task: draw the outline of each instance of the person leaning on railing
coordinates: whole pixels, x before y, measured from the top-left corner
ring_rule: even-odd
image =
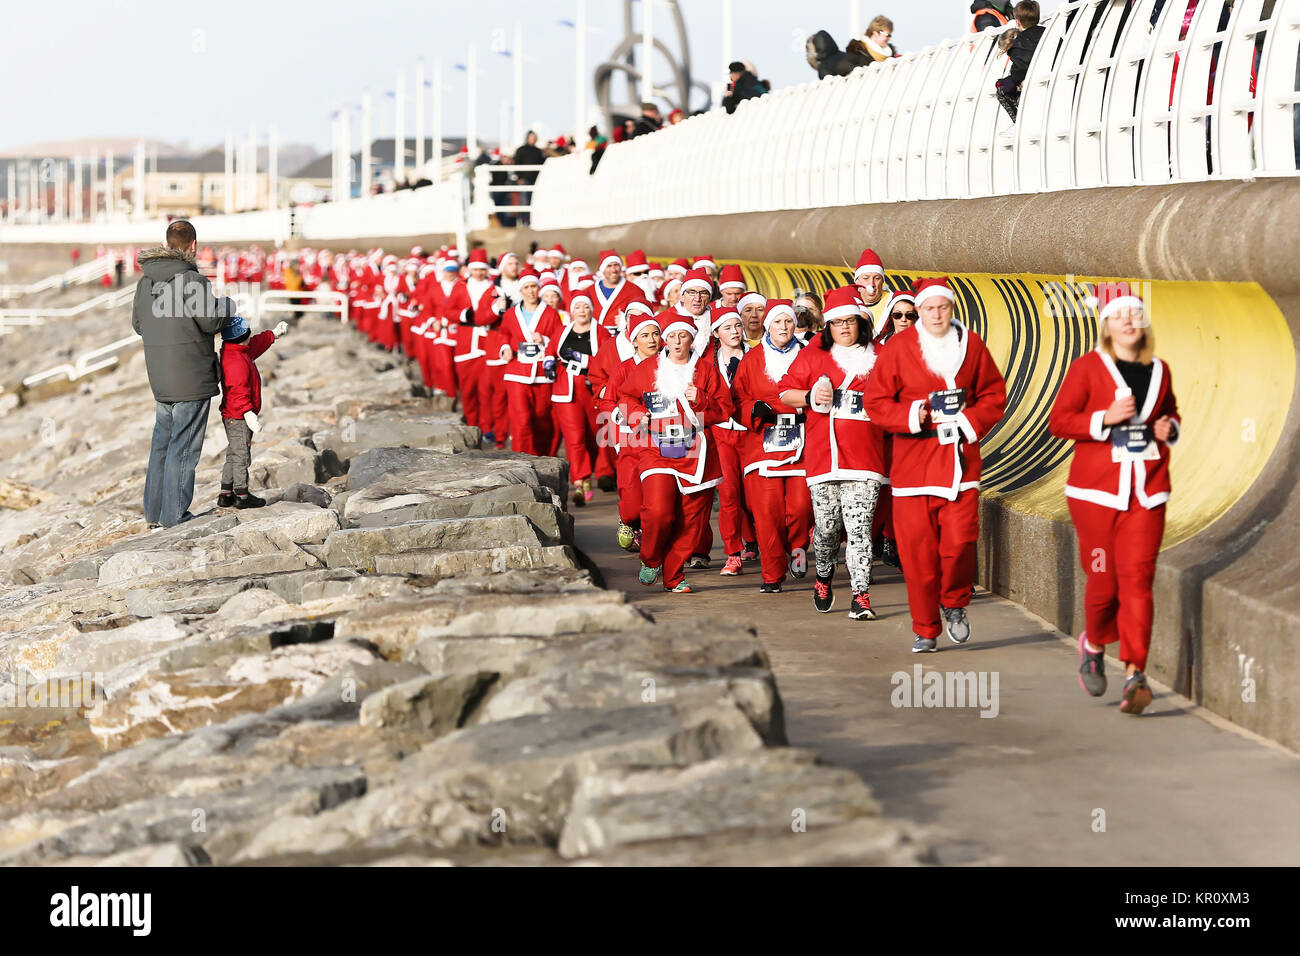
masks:
[[[1020,0],[1013,10],[1020,31],[1007,51],[1012,65],[1007,75],[996,82],[997,98],[1013,121],[1017,118],[1021,86],[1024,82],[1035,50],[1044,32],[1044,27],[1039,23],[1040,9],[1037,0]]]

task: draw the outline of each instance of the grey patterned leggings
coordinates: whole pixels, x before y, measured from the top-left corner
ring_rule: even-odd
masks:
[[[872,550],[872,526],[881,484],[874,480],[823,481],[810,486],[814,518],[813,540],[817,575],[824,579],[833,575],[842,530],[847,533],[846,561],[854,593],[868,591],[871,582]]]

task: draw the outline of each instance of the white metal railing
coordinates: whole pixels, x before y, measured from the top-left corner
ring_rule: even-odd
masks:
[[[0,301],[62,288],[67,285],[83,284],[96,281],[113,271],[114,261],[113,256],[101,256],[57,274],[52,275],[33,283],[20,285],[0,285]]]
[[[718,109],[658,132],[608,147],[593,175],[586,153],[548,160],[541,170],[529,207],[534,229],[577,228],[700,215],[1013,194],[1087,187],[1296,175],[1297,58],[1300,53],[1300,0],[1236,0],[1225,29],[1218,29],[1222,4],[1201,0],[1180,40],[1188,0],[1167,0],[1154,29],[1148,25],[1156,0],[1135,0],[1125,17],[1126,0],[1065,0],[1046,23],[1023,87],[1015,125],[996,100],[994,84],[1006,72],[1007,58],[995,47],[999,29],[955,39],[913,54],[742,102],[732,116]]]
[[[340,313],[341,322],[348,322],[348,299],[345,292],[319,289],[311,291],[269,290],[261,293],[257,302],[257,315],[259,319],[269,312],[307,312]]]
[[[492,184],[491,179],[494,174],[540,173],[544,165],[495,165],[483,164],[474,169],[474,193],[469,215],[469,229],[487,229],[490,214],[530,214],[532,210],[532,197],[537,187],[534,183],[513,182]],[[516,203],[510,201],[498,202],[498,196],[511,198],[517,193],[526,197],[526,202]]]
[[[79,356],[71,363],[65,363],[24,378],[22,382],[24,388],[30,388],[40,384],[65,378],[74,382],[88,374],[115,365],[118,360],[118,353],[143,341],[139,335],[133,334],[107,345],[89,351]]]
[[[74,317],[99,308],[111,309],[120,307],[131,302],[136,291],[133,284],[94,297],[72,307],[40,307],[24,309],[0,309],[0,334],[4,334],[9,327],[42,325],[46,320],[53,319]]]

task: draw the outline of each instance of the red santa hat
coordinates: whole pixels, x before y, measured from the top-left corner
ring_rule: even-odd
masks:
[[[699,255],[693,260],[691,269],[710,268],[716,271],[717,268],[716,263],[710,255]]]
[[[630,275],[635,275],[640,273],[649,271],[649,267],[646,255],[642,249],[637,249],[629,253],[626,260],[625,270]]]
[[[691,266],[688,260],[684,258],[678,258],[666,267],[666,273],[679,276],[683,276],[690,270]]]
[[[909,302],[915,305],[915,296],[911,291],[905,290],[892,292],[887,300],[884,312],[885,316],[889,317],[896,304],[900,302]]]
[[[571,276],[577,271],[576,267],[581,266],[584,275],[590,272],[587,262],[581,258],[574,258],[567,264],[567,268]]]
[[[629,341],[634,340],[637,334],[645,328],[650,327],[659,328],[659,321],[649,304],[643,301],[634,301],[627,306],[624,311],[624,317],[627,337]]]
[[[525,267],[521,272],[517,281],[520,288],[526,284],[535,284],[540,285],[540,277],[536,270],[530,267]]]
[[[445,258],[440,261],[440,267],[442,271],[448,271],[455,272],[459,270],[459,266],[456,260],[452,258]]]
[[[732,318],[739,320],[739,315],[734,306],[729,306],[715,305],[710,308],[710,331],[716,331],[720,325]]]
[[[418,258],[412,257],[405,260],[404,267],[406,271],[416,271],[421,267],[421,263]]]
[[[563,258],[567,256],[567,253],[562,244],[557,242],[549,251],[548,255],[557,255]]]
[[[540,282],[539,294],[552,289],[560,298],[563,303],[563,293],[559,284],[552,275],[549,279],[543,278]]]
[[[763,326],[765,331],[770,329],[771,321],[780,316],[788,316],[793,322],[795,315],[792,300],[785,299],[766,300],[766,306],[763,319]]]
[[[660,290],[659,300],[661,305],[668,305],[668,296],[673,292],[679,290],[682,284],[681,278],[677,277],[669,278],[664,284]]]
[[[720,276],[719,289],[724,290],[733,288],[743,290],[747,287],[742,270],[738,265],[731,264],[726,266],[721,271]]]
[[[577,301],[585,301],[592,310],[594,315],[595,310],[594,285],[588,282],[582,284],[571,290],[568,301],[567,306],[568,311],[572,312],[573,306]]]
[[[486,249],[482,248],[478,248],[471,251],[467,263],[468,268],[481,267],[488,270],[489,264]]]
[[[665,275],[663,265],[652,261],[649,266],[649,277],[656,279],[662,279]]]
[[[713,282],[703,268],[691,268],[682,279],[681,293],[696,289],[702,289],[711,294],[713,290]]]
[[[503,254],[498,261],[499,265],[504,265],[506,260],[512,258],[518,260],[519,258],[518,254],[511,251]]]
[[[884,276],[884,267],[880,258],[872,249],[865,249],[859,258],[854,274],[854,281],[856,282],[866,275],[873,274]]]
[[[424,251],[421,245],[414,245],[410,252],[411,257],[416,258],[424,258]]]
[[[598,272],[603,272],[608,265],[615,263],[622,265],[622,259],[616,251],[612,250],[605,250],[600,252],[598,256],[599,262]]]
[[[679,312],[674,309],[661,313],[658,317],[658,322],[661,330],[661,334],[665,339],[670,331],[687,331],[693,336],[697,334],[698,330],[693,318]]]
[[[862,304],[855,286],[845,286],[827,291],[823,315],[826,322],[847,316],[862,316]]]
[[[1134,322],[1135,327],[1149,327],[1149,321],[1145,314],[1145,305],[1143,299],[1134,293],[1127,281],[1097,283],[1095,287],[1095,295],[1086,298],[1087,305],[1096,311],[1099,324],[1103,324],[1110,316],[1123,309],[1134,309],[1143,315],[1141,321]]]
[[[923,302],[936,298],[941,298],[955,304],[955,294],[949,284],[949,276],[920,279],[913,287],[914,303],[919,310]]]
[[[542,285],[545,285],[551,282],[558,282],[558,278],[554,272],[548,268],[548,269],[539,270],[539,280]]]
[[[766,297],[756,291],[752,291],[746,293],[739,298],[736,304],[737,311],[742,310],[752,305],[766,305],[767,301]]]

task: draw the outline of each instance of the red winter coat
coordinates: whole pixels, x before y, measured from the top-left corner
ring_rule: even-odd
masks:
[[[247,341],[238,344],[230,342],[223,343],[220,357],[222,370],[222,399],[219,409],[224,419],[241,419],[247,411],[261,412],[261,378],[254,361],[275,342],[273,331],[267,330],[250,337]]]
[[[500,314],[496,309],[504,306],[504,300],[496,298],[497,287],[489,281],[480,291],[476,302],[467,281],[461,281],[465,292],[465,306],[457,314],[448,316],[450,334],[455,336],[456,343],[453,361],[459,363],[485,357],[496,357],[495,353],[488,352],[487,346],[491,337],[492,327]],[[469,324],[462,321],[465,308],[472,309],[472,320]],[[499,341],[495,352],[499,352]]]
[[[917,324],[893,336],[881,352],[867,384],[866,409],[872,419],[894,435],[891,475],[893,496],[932,495],[954,501],[961,491],[978,488],[982,465],[979,442],[1002,418],[1006,405],[1005,381],[981,339],[954,319],[960,335],[962,360],[957,373],[946,381],[924,363],[918,336],[923,333]],[[928,404],[930,392],[962,387],[966,390],[965,409],[955,416],[960,440],[942,445],[931,421],[922,429],[918,418],[922,406]]]
[[[874,414],[865,409],[865,396],[863,412],[850,416],[834,407],[828,414],[808,406],[803,461],[809,486],[829,481],[884,481],[887,474],[884,433]],[[803,349],[777,387],[779,392],[790,390],[810,390],[824,374],[830,380],[832,388],[864,393],[879,367],[879,361],[865,374],[851,377],[836,361],[831,352],[813,344]]]
[[[1165,504],[1170,497],[1169,448],[1177,442],[1180,420],[1168,366],[1154,357],[1151,380],[1144,405],[1138,409],[1131,424],[1150,424],[1167,415],[1176,423],[1167,443],[1152,438],[1144,454],[1136,456],[1125,455],[1110,445],[1111,427],[1102,424],[1105,413],[1115,399],[1116,389],[1127,387],[1112,358],[1097,349],[1072,362],[1052,409],[1049,424],[1052,435],[1076,442],[1066,487],[1066,496],[1121,510],[1129,510],[1134,496],[1142,507],[1149,509]]]
[[[685,494],[714,487],[721,483],[722,475],[718,454],[708,428],[731,418],[733,410],[731,395],[716,367],[708,362],[696,361],[691,380],[700,393],[691,408],[696,420],[690,421],[684,400],[675,402],[676,411],[668,417],[647,422],[651,433],[661,433],[665,427],[677,425],[697,429],[685,458],[671,459],[661,454],[652,439],[647,438],[639,453],[642,480],[652,474],[669,474],[676,477],[679,490]],[[661,364],[671,361],[662,353],[637,365],[626,363],[617,397],[629,407],[646,416],[644,393],[657,391],[657,376]]]
[[[753,424],[752,414],[755,402],[766,402],[777,414],[802,414],[803,410],[796,409],[780,401],[780,387],[768,372],[767,361],[768,350],[762,339],[760,345],[749,350],[742,359],[732,384],[733,395],[736,405],[736,420],[746,429],[740,446],[744,473],[749,474],[757,469],[762,476],[782,477],[807,475],[801,447],[795,454],[764,451],[763,434],[767,424]],[[807,347],[802,347],[795,356],[795,361]],[[805,424],[805,445],[807,440],[807,429]]]

